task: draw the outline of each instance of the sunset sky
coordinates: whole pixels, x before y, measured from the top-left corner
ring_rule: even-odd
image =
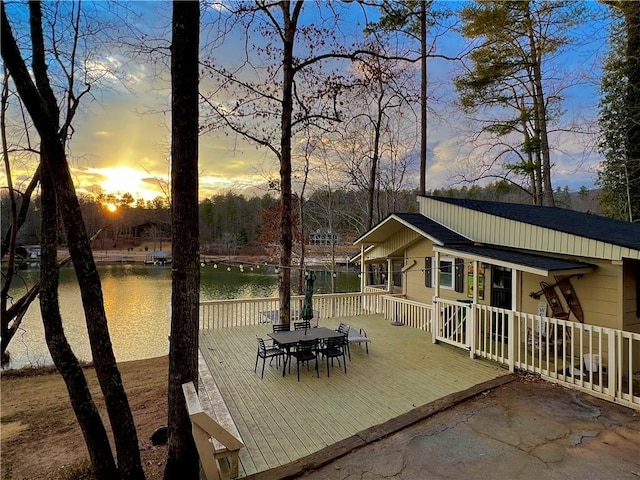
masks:
[[[83,97],[81,110],[74,124],[75,131],[70,146],[72,171],[79,192],[127,193],[150,200],[166,191],[169,170],[170,118],[168,107],[170,100],[169,70],[165,65],[144,60],[142,56],[127,55],[121,50],[117,52],[101,51],[96,61],[115,73],[105,75],[100,85],[92,88],[93,98]],[[230,190],[248,195],[266,193],[267,178],[278,176],[278,161],[267,149],[259,149],[235,135],[226,135],[222,133],[203,135],[200,140],[200,198]],[[451,73],[458,65],[440,60],[432,60],[429,66],[431,96],[441,101],[430,105],[439,115],[430,114],[427,189],[445,187],[453,183],[452,174],[464,165],[473,154],[460,141],[465,128],[450,104],[453,99]],[[554,188],[568,186],[573,191],[584,185],[592,188],[599,156],[587,151],[582,139],[564,134],[555,138],[564,153],[555,157]],[[154,34],[167,38],[170,31],[171,5],[167,2],[129,2],[128,7],[138,22],[147,22]],[[598,97],[598,83],[592,79],[587,79],[581,85],[566,90],[564,94],[568,97],[566,118],[593,117]],[[597,73],[605,29],[600,27],[600,36],[573,53],[568,62],[576,62],[593,74]],[[456,51],[463,44],[458,36],[450,34],[448,38],[440,39],[439,52]],[[239,45],[232,41],[220,47],[217,58],[233,58]],[[14,21],[15,7],[8,6],[9,17]],[[414,187],[417,183],[417,172],[412,177]],[[593,9],[605,8],[593,3]],[[201,88],[208,88],[204,79]],[[354,23],[353,30],[362,28]],[[2,183],[7,184],[2,172]]]

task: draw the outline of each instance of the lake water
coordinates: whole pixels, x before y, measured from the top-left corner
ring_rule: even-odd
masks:
[[[170,321],[171,279],[171,266],[125,265],[103,265],[99,266],[106,312],[115,355],[118,361],[125,361],[155,357],[168,354],[168,341]],[[277,278],[273,267],[259,266],[245,266],[243,273],[236,266],[229,271],[221,265],[217,269],[210,265],[201,268],[201,300],[268,297],[277,296]],[[59,301],[66,335],[77,357],[81,360],[91,361],[90,350],[79,290],[73,268],[68,266],[61,269],[59,293]],[[4,368],[19,368],[25,366],[38,366],[52,363],[45,341],[38,301],[32,304],[19,329],[9,345],[10,363]],[[359,290],[359,280],[356,272],[339,272],[336,279],[336,292],[351,292]],[[314,269],[317,277],[314,287],[314,293],[330,293],[330,273]],[[39,269],[20,270],[20,275],[28,287],[39,279]],[[14,288],[11,293],[16,298],[24,292],[26,288]]]

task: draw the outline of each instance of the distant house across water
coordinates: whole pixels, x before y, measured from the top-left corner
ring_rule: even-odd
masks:
[[[341,239],[339,235],[329,230],[321,230],[319,229],[309,235],[309,245],[320,246],[325,246],[338,245],[341,243]]]

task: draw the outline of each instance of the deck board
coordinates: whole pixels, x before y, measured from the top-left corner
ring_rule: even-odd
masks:
[[[272,327],[268,324],[200,331],[200,350],[208,371],[201,374],[201,382],[215,382],[226,403],[246,446],[240,453],[240,477],[247,476],[287,464],[347,438],[361,431],[392,419],[422,405],[505,374],[506,370],[488,362],[470,359],[467,352],[447,345],[432,345],[430,334],[408,327],[391,326],[380,314],[320,321],[322,326],[335,328],[341,320],[357,328],[365,328],[372,341],[367,355],[364,346],[351,345],[351,361],[347,360],[347,375],[335,360],[328,378],[325,362],[320,362],[320,378],[316,378],[314,363],[308,370],[301,366],[299,383],[296,379],[296,365],[292,365],[290,374],[282,378],[282,365],[265,366],[264,379],[260,379],[261,358],[255,374],[256,335],[266,338]]]

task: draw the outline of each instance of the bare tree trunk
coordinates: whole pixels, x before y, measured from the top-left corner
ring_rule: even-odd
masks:
[[[376,195],[378,193],[378,167],[380,156],[380,148],[382,124],[384,113],[382,104],[384,96],[381,77],[376,79],[379,86],[379,94],[377,100],[377,113],[374,125],[374,132],[373,151],[369,175],[368,196],[368,208],[366,230],[370,230],[373,226],[374,222],[374,207],[376,203]]]
[[[0,252],[0,258],[7,256],[7,262],[6,275],[0,297],[0,311],[2,315],[0,322],[0,358],[4,361],[8,346],[20,326],[23,317],[36,296],[32,290],[13,303],[11,307],[7,308],[9,293],[12,284],[15,271],[15,252],[17,233],[24,223],[29,210],[31,195],[39,183],[40,173],[40,167],[38,167],[27,187],[20,195],[20,209],[17,208],[17,202],[12,180],[12,174],[9,160],[6,133],[6,114],[8,95],[9,76],[6,67],[3,82],[0,118],[0,125],[2,141],[3,161],[5,165],[5,173],[7,180],[7,186],[11,207],[11,223],[2,241]]]
[[[168,421],[169,433],[169,442],[164,479],[197,480],[199,476],[198,456],[192,434],[191,426],[182,391],[182,384],[191,381],[198,386],[198,344],[200,279],[199,250],[198,183],[198,90],[199,26],[200,20],[199,3],[175,1],[173,5],[171,73],[172,81],[172,134],[171,169],[172,254],[173,258],[172,271],[171,335],[169,361]]]
[[[426,20],[427,0],[422,0],[420,9],[421,47],[421,138],[420,167],[420,175],[419,194],[424,196],[426,192],[427,151],[427,27]]]
[[[305,219],[304,218],[304,193],[305,189],[303,186],[302,192],[299,198],[298,206],[300,241],[300,246],[299,267],[297,278],[297,290],[298,294],[304,293],[304,279],[305,273],[306,251],[305,238],[306,240],[306,232],[304,226]],[[306,180],[308,173],[308,168],[305,169],[305,187],[306,185]]]
[[[291,281],[291,262],[293,241],[292,225],[291,148],[293,104],[294,59],[293,52],[297,21],[303,2],[299,1],[295,4],[293,12],[290,12],[290,2],[285,1],[280,4],[282,10],[284,23],[283,38],[283,83],[280,156],[281,208],[281,251],[279,265],[279,287],[280,317],[281,323],[290,323]]]
[[[529,44],[531,51],[531,56],[533,75],[533,80],[535,92],[533,93],[534,103],[536,134],[539,143],[538,147],[541,155],[542,187],[542,205],[549,206],[555,206],[551,176],[551,167],[550,152],[547,131],[547,116],[540,61],[537,44],[534,35],[533,24],[527,2],[524,3],[527,5],[526,13]]]
[[[96,406],[93,400],[81,367],[66,338],[61,319],[58,301],[58,289],[59,269],[57,261],[57,211],[54,185],[46,174],[42,180],[41,196],[42,200],[41,268],[40,305],[46,342],[55,365],[65,382],[74,412],[82,431],[96,478],[100,480],[110,480],[120,478],[111,449],[106,431]]]
[[[115,359],[109,335],[100,280],[91,250],[69,168],[63,144],[58,132],[59,118],[57,112],[55,97],[48,81],[42,33],[40,2],[30,2],[31,33],[33,48],[33,72],[37,87],[33,83],[21,56],[7,18],[4,3],[2,3],[2,57],[12,76],[18,92],[28,111],[40,136],[42,150],[47,152],[42,158],[47,163],[42,165],[55,188],[56,196],[68,238],[69,251],[76,272],[86,319],[90,344],[96,372],[104,397],[115,441],[120,475],[125,479],[144,479],[137,436],[133,419]]]

